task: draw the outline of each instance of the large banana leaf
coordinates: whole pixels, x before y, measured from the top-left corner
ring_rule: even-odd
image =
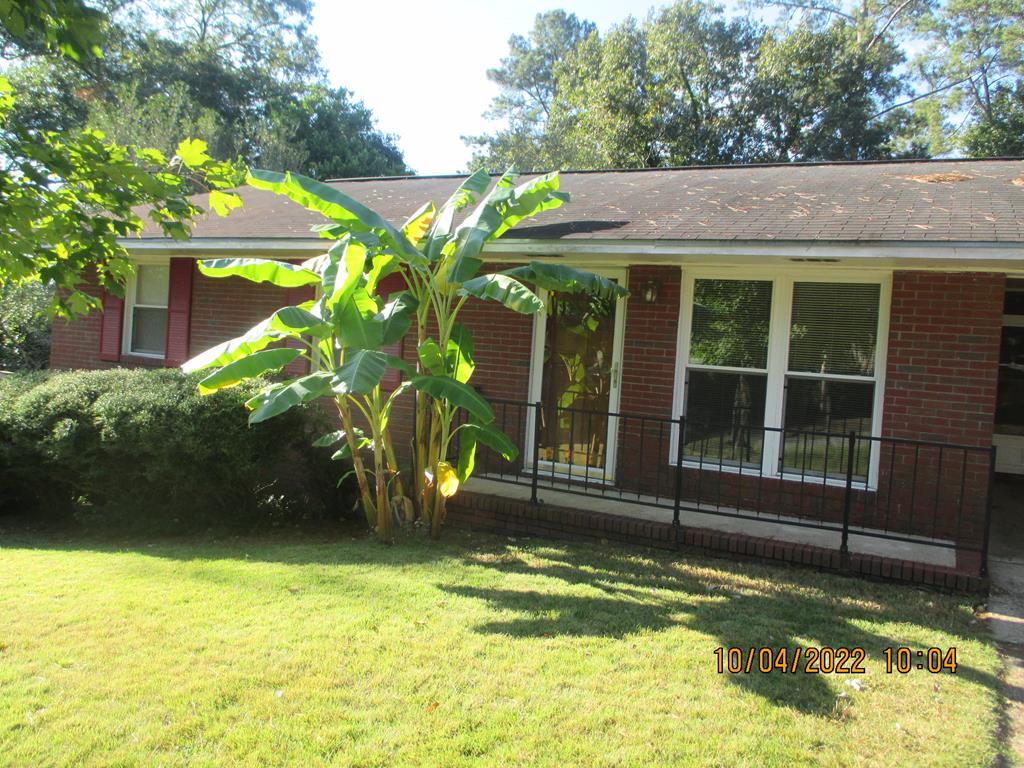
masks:
[[[256,424],[285,412],[295,406],[331,394],[331,386],[332,374],[328,372],[316,372],[292,381],[273,386],[248,401],[245,406],[250,409],[249,424]]]
[[[262,170],[251,170],[247,181],[252,186],[284,195],[306,208],[321,213],[349,232],[374,231],[405,260],[414,265],[422,266],[426,264],[425,258],[406,237],[403,233],[376,212],[335,188],[300,174],[284,173]]]
[[[457,323],[452,328],[447,347],[446,362],[447,371],[458,381],[466,384],[475,370],[475,363],[474,359],[475,343],[471,331],[464,325]]]
[[[228,364],[205,378],[198,383],[198,389],[201,395],[207,395],[222,389],[234,386],[244,381],[281,368],[295,360],[301,354],[301,350],[294,348],[277,348],[259,351]]]
[[[610,298],[620,298],[628,295],[628,291],[616,282],[608,278],[561,264],[534,261],[526,265],[505,270],[501,273],[534,284],[538,287],[547,290],[571,293],[584,292]]]
[[[373,319],[381,311],[375,298],[369,295],[364,288],[357,288],[352,293],[350,298],[339,306],[334,316],[338,337],[343,347],[359,349],[379,349],[383,344],[383,324]]]
[[[424,392],[436,400],[444,400],[457,407],[463,408],[471,414],[475,420],[482,424],[487,424],[494,420],[494,413],[487,401],[470,386],[445,376],[431,376],[422,375],[411,378],[412,386],[418,390]]]
[[[266,259],[244,258],[222,258],[218,259],[203,260],[198,263],[199,270],[202,274],[212,277],[222,277],[237,276],[255,282],[268,282],[281,287],[290,288],[320,284],[320,275],[303,265],[296,265],[286,262]]]
[[[285,307],[275,312],[271,319],[271,328],[293,336],[308,334],[316,338],[324,338],[331,335],[333,331],[332,326],[321,319],[311,312],[299,307]]]
[[[427,256],[430,261],[434,261],[439,258],[452,233],[452,225],[457,212],[476,200],[478,195],[483,194],[490,183],[490,176],[485,170],[479,169],[464,181],[436,214],[427,237]]]
[[[366,394],[379,384],[385,372],[388,356],[382,352],[370,350],[348,350],[346,354],[345,363],[333,372],[332,386],[336,394]]]
[[[383,346],[396,344],[404,337],[410,326],[413,315],[418,307],[418,301],[411,292],[403,291],[385,305],[377,315],[370,322],[379,323],[381,328],[381,341]]]
[[[475,461],[477,442],[476,433],[463,428],[459,436],[459,448],[457,466],[457,472],[460,483],[465,483],[472,474],[475,467]]]
[[[461,295],[470,295],[481,299],[497,301],[506,307],[522,314],[534,314],[543,307],[543,303],[537,295],[519,281],[509,275],[498,273],[480,276],[464,282],[458,292]]]
[[[560,180],[558,172],[553,172],[535,178],[523,183],[515,189],[514,200],[502,213],[502,220],[498,227],[489,235],[488,240],[498,239],[506,231],[525,219],[547,210],[558,208],[570,199],[569,193],[559,192]]]
[[[272,328],[273,315],[254,326],[243,335],[217,345],[189,360],[181,366],[185,374],[211,367],[222,366],[261,350],[273,342],[287,337],[286,333]]]
[[[463,432],[467,432],[473,435],[475,440],[486,445],[509,461],[514,461],[520,451],[508,436],[493,424],[478,424],[470,422],[463,427]],[[464,438],[460,434],[460,440]]]
[[[361,280],[366,263],[367,251],[365,244],[347,236],[331,247],[328,253],[330,260],[323,273],[322,283],[326,306],[333,311],[338,302],[344,302]]]

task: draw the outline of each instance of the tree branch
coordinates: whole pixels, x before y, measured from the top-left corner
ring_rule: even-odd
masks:
[[[917,95],[909,99],[886,108],[869,117],[868,120],[872,120],[894,110],[949,89],[966,82],[971,81],[971,75],[959,80],[943,85],[923,94]]]
[[[789,2],[785,0],[769,0],[768,5],[778,6],[807,11],[817,11],[841,16],[851,21],[856,21],[855,17],[836,8],[832,7],[815,5],[811,3]]]
[[[864,50],[869,51],[883,36],[899,14],[914,0],[904,0],[893,12],[888,18],[882,27],[873,37]]]

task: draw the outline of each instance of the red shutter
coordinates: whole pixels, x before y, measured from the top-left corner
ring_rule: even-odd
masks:
[[[101,323],[99,348],[99,359],[103,361],[118,362],[121,356],[123,323],[124,315],[124,299],[104,290],[102,298],[103,308]]]
[[[170,258],[166,348],[164,366],[169,367],[178,367],[189,358],[190,318],[193,275],[195,268],[195,261],[191,258]]]
[[[386,300],[389,295],[404,290],[406,286],[404,279],[400,274],[392,274],[380,281],[378,285],[378,295]],[[386,389],[394,389],[401,382],[401,372],[389,366],[382,381],[382,386]],[[404,339],[397,343],[384,348],[384,353],[402,357],[404,349]]]

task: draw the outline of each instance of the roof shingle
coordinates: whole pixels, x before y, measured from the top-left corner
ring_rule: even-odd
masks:
[[[676,240],[736,240],[965,242],[1024,243],[1024,159],[920,162],[807,164],[717,167],[632,171],[567,172],[562,174],[562,189],[571,193],[572,202],[537,219],[523,222],[505,238],[529,239]],[[311,237],[310,228],[323,219],[280,196],[247,187],[240,191],[246,205],[226,218],[207,214],[194,227],[195,238],[279,239]],[[395,177],[328,182],[398,224],[429,199],[440,205],[451,193],[461,177]],[[149,226],[142,237],[160,237],[159,231]]]

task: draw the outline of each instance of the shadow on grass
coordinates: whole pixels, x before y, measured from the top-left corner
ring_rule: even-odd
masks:
[[[181,561],[220,559],[291,565],[366,565],[375,568],[402,568],[444,561],[459,562],[499,574],[493,586],[466,583],[456,570],[445,571],[436,588],[457,597],[485,601],[496,610],[513,612],[515,617],[489,621],[473,627],[476,632],[523,638],[546,638],[555,636],[620,638],[640,632],[658,632],[681,627],[712,637],[724,648],[861,647],[871,659],[882,659],[884,649],[898,645],[900,638],[863,629],[871,625],[908,623],[949,633],[954,640],[974,633],[955,612],[940,608],[945,598],[907,587],[864,582],[797,569],[698,557],[681,558],[667,554],[639,559],[640,552],[530,540],[524,545],[528,562],[502,538],[448,530],[442,543],[411,535],[396,546],[386,546],[369,539],[364,529],[352,526],[318,534],[287,532],[273,535],[141,540],[108,536],[0,534],[0,547],[57,551],[128,552]],[[834,714],[836,695],[822,674],[777,672],[728,675],[731,682],[779,705],[821,717]],[[500,578],[505,575],[540,577],[588,588],[572,595],[565,591],[516,590]],[[991,674],[961,663],[956,675],[997,692],[1002,682]],[[716,674],[716,658],[708,655],[707,674]],[[1024,690],[1002,688],[1007,695],[1024,697]],[[241,579],[239,574],[217,576],[222,579]],[[280,575],[282,589],[291,577]]]
[[[445,590],[460,597],[484,600],[497,609],[521,614],[514,618],[478,625],[475,631],[524,638],[568,636],[622,637],[639,632],[657,632],[679,626],[717,639],[717,645],[726,648],[792,648],[800,647],[863,648],[869,659],[881,660],[885,649],[902,644],[898,637],[869,631],[862,626],[909,623],[950,633],[955,642],[965,628],[951,617],[942,622],[941,611],[928,609],[933,599],[947,599],[908,587],[878,584],[768,566],[695,560],[696,570],[663,558],[644,564],[597,556],[584,549],[572,552],[573,562],[554,560],[535,565],[513,557],[488,561],[471,557],[470,562],[506,573],[548,577],[573,585],[586,585],[604,594],[587,595],[461,586],[441,586]],[[816,716],[834,716],[837,696],[823,675],[802,672],[756,672],[750,673],[728,674],[729,681],[778,705]],[[960,662],[956,675],[997,692],[1003,684],[997,676]],[[707,673],[717,674],[717,658],[708,656]],[[859,674],[837,675],[840,680],[865,677]],[[700,568],[711,566],[715,571],[701,573]],[[1019,689],[1010,695],[1024,695]]]

